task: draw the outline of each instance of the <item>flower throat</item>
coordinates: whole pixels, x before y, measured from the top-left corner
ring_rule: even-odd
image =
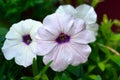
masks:
[[[71,37],[63,33],[61,33],[56,40],[56,42],[60,44],[64,43],[69,42],[70,38]]]
[[[25,35],[22,37],[23,42],[28,45],[32,42],[32,40],[29,34]]]

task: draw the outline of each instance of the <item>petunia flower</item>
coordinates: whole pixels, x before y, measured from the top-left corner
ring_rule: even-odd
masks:
[[[37,21],[30,19],[25,19],[27,20],[23,20],[17,23],[12,25],[12,26],[6,35],[6,39],[2,48],[3,53],[5,57],[7,60],[11,60],[11,59],[15,58],[15,62],[19,65],[21,65],[25,67],[30,66],[32,64],[33,58],[36,58],[36,54],[34,53],[36,46],[36,42],[35,37],[37,30],[41,25],[41,23]]]
[[[88,44],[89,43],[93,41],[95,37],[94,36],[90,31],[86,29],[86,26],[84,20],[80,19],[75,19],[70,15],[61,14],[57,13],[53,13],[55,14],[48,15],[43,21],[43,25],[38,30],[38,32],[36,36],[37,40],[37,46],[36,51],[38,55],[43,55],[43,62],[46,64],[51,61],[53,61],[51,65],[50,66],[54,71],[58,71],[59,72],[65,70],[70,64],[74,66],[76,66],[87,61],[89,55],[91,51],[91,49]]]
[[[75,9],[72,5],[65,5],[59,6],[57,10],[55,11],[58,13],[66,14],[70,14],[75,18],[79,18],[84,20],[86,25],[86,28],[92,32],[95,36],[96,37],[98,29],[98,24],[96,23],[97,17],[97,15],[93,7],[86,4],[83,4],[79,6]]]

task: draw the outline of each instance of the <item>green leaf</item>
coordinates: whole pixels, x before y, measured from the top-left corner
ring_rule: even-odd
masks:
[[[41,72],[33,78],[36,80],[38,80],[42,78],[45,74],[45,73],[51,64],[52,62],[51,60],[41,71]]]
[[[102,72],[103,71],[105,70],[105,64],[103,62],[99,62],[101,63],[98,63],[98,66]]]
[[[97,44],[95,43],[91,45],[92,49],[92,50],[91,54],[89,58],[93,61],[95,62],[93,63],[98,63],[100,60],[99,54],[99,50],[97,49],[99,49]]]
[[[82,65],[78,65],[80,66],[69,66],[68,69],[69,72],[78,77],[84,76],[83,75],[83,70]]]
[[[94,80],[102,80],[101,76],[99,75],[90,75],[89,77]]]
[[[45,74],[42,76],[42,80],[49,80],[46,74]]]
[[[63,74],[57,74],[54,79],[55,80],[72,80],[70,76],[66,73],[61,73]]]
[[[21,80],[34,80],[33,77],[22,77]]]
[[[37,61],[34,57],[33,62],[32,68],[33,70],[33,74],[35,77],[38,73]]]
[[[108,20],[107,15],[105,13],[103,17],[103,23],[102,21],[99,29],[101,32],[100,36],[102,34],[103,39],[107,40],[107,41],[111,38],[113,33],[111,29],[111,28],[113,24],[112,20]]]
[[[91,65],[89,66],[88,67],[88,73],[89,73],[95,69],[97,67],[95,65]]]
[[[54,79],[55,80],[61,80],[59,76],[57,74]]]
[[[96,78],[96,80],[102,80],[101,76],[99,75],[97,75]]]
[[[120,56],[114,55],[112,57],[111,55],[111,60],[115,63],[120,67]]]
[[[103,1],[101,0],[92,0],[92,6],[94,7],[99,3]]]
[[[51,64],[52,62],[51,60],[42,70],[40,73],[41,76],[45,74],[45,73]]]
[[[106,56],[108,57],[112,56],[111,55],[110,51],[106,48],[106,46],[100,43],[98,43],[98,45],[99,49],[105,53],[106,53]]]
[[[68,75],[64,73],[62,75],[62,79],[60,80],[72,80],[69,75]]]

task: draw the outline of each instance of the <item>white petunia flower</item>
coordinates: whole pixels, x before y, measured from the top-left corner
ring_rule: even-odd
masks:
[[[43,24],[42,27],[39,28],[38,31],[36,38],[37,38],[37,46],[36,51],[38,55],[44,55],[43,60],[44,63],[46,64],[51,61],[53,61],[51,65],[49,66],[55,71],[60,71],[58,72],[65,70],[68,66],[70,64],[74,66],[76,66],[87,61],[87,59],[91,51],[91,49],[88,44],[88,43],[93,42],[94,38],[95,38],[93,34],[88,30],[87,31],[86,26],[84,20],[80,19],[75,19],[70,15],[61,14],[57,13],[55,13],[53,14],[48,16],[43,20]]]
[[[12,26],[6,35],[6,39],[2,48],[3,53],[5,57],[7,60],[11,60],[11,59],[15,58],[15,62],[19,65],[23,65],[22,66],[26,67],[32,64],[33,58],[36,58],[36,54],[34,53],[36,46],[36,42],[35,37],[37,30],[41,25],[41,23],[37,21],[30,19],[26,19],[28,20],[23,20],[17,23],[12,25]]]
[[[75,18],[79,18],[84,20],[86,25],[86,28],[92,32],[95,36],[96,37],[98,29],[98,24],[96,23],[97,17],[97,15],[93,7],[90,6],[86,4],[84,4],[79,6],[75,9],[73,6],[69,5],[65,5],[59,6],[57,10],[55,11],[58,13],[66,14],[70,14]],[[96,40],[95,38],[94,42]]]

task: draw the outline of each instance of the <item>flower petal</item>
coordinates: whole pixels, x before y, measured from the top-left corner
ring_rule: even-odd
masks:
[[[88,5],[84,4],[82,5],[81,5],[76,8],[77,12],[78,12],[76,17],[79,18],[81,18],[85,20],[87,24],[91,24],[96,22],[96,18],[97,18],[96,12],[95,12],[93,7],[92,7]]]
[[[95,37],[91,32],[92,31],[84,30],[79,33],[73,36],[71,36],[71,40],[69,41],[82,44],[87,44],[95,41],[96,40]]]
[[[10,29],[10,30],[13,29],[14,30],[21,35],[23,35],[24,34],[22,26],[23,26],[23,24],[24,20],[21,21],[12,25]]]
[[[50,32],[56,36],[57,36],[61,33],[64,32],[62,33],[67,33],[72,26],[73,25],[73,21],[74,21],[71,15],[65,14],[55,13],[53,14],[48,16],[44,19],[43,23],[43,27],[45,28]]]
[[[34,57],[35,59],[36,57],[36,56],[31,50],[28,46],[25,47],[20,49],[22,50],[19,52],[22,52],[18,54],[20,55],[16,55],[15,60],[15,62],[19,65],[23,65],[21,66],[27,67],[31,65]]]
[[[74,20],[74,24],[73,25],[67,34],[72,36],[78,33],[84,29],[85,27],[86,29],[85,23],[82,19],[78,19],[78,18]]]
[[[65,14],[69,14],[74,15],[78,12],[74,9],[74,7],[70,5],[62,5],[61,7],[60,5],[56,11],[58,13]]]
[[[22,42],[18,40],[7,40],[9,39],[5,40],[4,44],[2,48],[3,49],[11,48],[12,47],[20,44]]]
[[[80,64],[81,63],[85,63],[87,61],[88,57],[91,52],[91,48],[87,45],[82,45],[74,43],[71,43],[71,48],[70,48],[72,55],[72,60],[71,64],[74,66],[76,66]]]
[[[24,46],[22,43],[18,43],[15,39],[14,41],[12,40],[6,40],[3,47],[2,46],[2,51],[4,55],[7,60],[11,60],[13,58],[17,55],[18,55],[18,51],[20,51],[21,47],[25,47]]]
[[[30,34],[32,30],[34,33],[34,31],[37,32],[36,30],[39,29],[37,28],[41,26],[41,23],[38,21],[36,21],[31,19],[27,19],[23,21],[24,22],[20,24],[22,24],[22,29],[25,35],[26,34]]]
[[[72,16],[68,14],[55,14],[58,15],[59,19],[58,17],[58,22],[60,29],[61,27],[61,32],[67,34],[68,32],[71,28],[73,26],[74,20]]]
[[[33,21],[32,28],[30,32],[30,35],[33,40],[34,40],[38,30],[42,25],[42,23],[38,21]]]
[[[36,53],[37,42],[36,41],[32,41],[29,46],[32,52],[35,53]]]
[[[46,29],[45,30],[44,26],[43,26],[39,28],[37,34],[36,35],[36,39],[41,40],[50,41],[48,40],[53,41],[58,37],[56,36],[50,32]]]
[[[59,26],[58,21],[58,17],[60,17],[55,14],[50,14],[52,15],[49,15],[46,17],[45,18],[43,21],[43,27],[53,34],[56,35],[60,35],[58,34],[62,31],[60,31],[60,27],[57,26]]]
[[[10,32],[9,30],[7,34],[6,33],[6,38],[9,39],[17,39],[21,40],[21,32],[20,34],[17,30],[16,32],[16,29],[13,28],[16,28],[16,24],[14,25],[10,28]],[[19,26],[18,24],[18,27],[20,30]]]
[[[92,24],[88,24],[86,28],[88,29],[86,30],[89,30],[94,33],[92,34],[95,35],[96,37],[98,29],[98,24],[94,23]]]
[[[36,53],[39,55],[45,55],[49,53],[49,52],[53,50],[51,49],[55,49],[53,48],[58,44],[56,42],[52,41],[37,41]]]
[[[21,25],[22,31],[24,34],[29,34],[33,26],[33,22],[35,22],[31,19],[26,19],[25,21],[24,19],[22,23],[21,21]]]
[[[68,52],[70,51],[68,47],[67,49],[67,46],[63,45],[59,46],[58,46],[53,49],[55,50],[53,50],[48,54],[44,56],[43,61],[45,64],[46,64],[51,61],[53,60],[52,65],[51,63],[51,67],[54,71],[58,71],[59,72],[65,70],[67,68],[71,61],[71,57],[67,57],[70,55],[68,55],[69,53]]]

